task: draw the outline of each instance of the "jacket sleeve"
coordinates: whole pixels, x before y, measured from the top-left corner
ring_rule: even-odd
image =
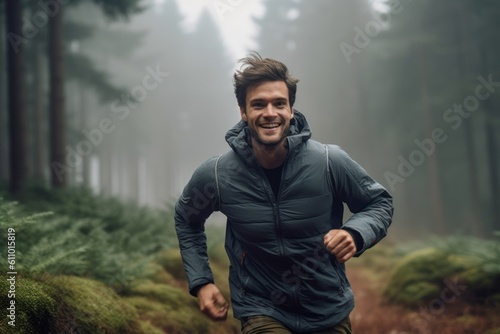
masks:
[[[215,162],[217,158],[215,157],[208,160],[197,169],[183,191],[175,206],[175,226],[182,258],[189,285],[189,291],[191,295],[195,296],[196,288],[204,284],[215,282],[209,264],[207,252],[206,236],[204,226],[206,220],[217,208],[217,186],[215,182]]]
[[[358,249],[355,256],[359,256],[366,250],[374,245],[386,236],[389,227],[392,221],[393,212],[392,197],[385,188],[368,175],[368,173],[345,152],[340,147],[333,145],[329,145],[329,160],[332,185],[335,198],[347,204],[350,210],[353,214],[343,225],[342,229],[349,231],[357,240],[361,239],[361,249]]]

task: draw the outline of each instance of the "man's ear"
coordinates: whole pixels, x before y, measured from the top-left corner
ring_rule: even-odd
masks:
[[[292,106],[291,109],[291,118],[294,118],[294,110]]]
[[[247,118],[246,111],[244,107],[240,107],[240,111],[241,119],[246,122],[247,122]]]

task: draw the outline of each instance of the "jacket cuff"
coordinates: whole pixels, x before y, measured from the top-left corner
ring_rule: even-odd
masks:
[[[211,283],[214,283],[213,280],[203,279],[199,279],[201,280],[197,280],[189,289],[189,292],[192,296],[197,297],[197,294],[200,289],[204,286]]]
[[[350,233],[354,240],[356,248],[356,254],[353,256],[358,256],[360,255],[362,251],[364,246],[364,242],[362,237],[360,233],[357,231],[353,229],[347,227],[344,227],[340,228]]]

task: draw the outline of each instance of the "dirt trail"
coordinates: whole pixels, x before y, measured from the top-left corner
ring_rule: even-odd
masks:
[[[479,305],[469,305],[459,297],[451,303],[430,302],[415,310],[410,310],[399,306],[386,304],[382,299],[382,291],[385,283],[383,279],[374,279],[369,272],[355,266],[347,269],[349,278],[354,292],[356,306],[351,315],[354,334],[470,334],[500,334],[500,311],[498,307],[494,310],[491,306]]]

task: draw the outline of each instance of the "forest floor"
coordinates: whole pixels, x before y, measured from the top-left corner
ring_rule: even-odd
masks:
[[[364,268],[359,264],[355,263],[347,266],[348,277],[351,283],[355,298],[355,308],[351,314],[351,320],[354,333],[365,334],[466,334],[500,334],[500,307],[494,307],[486,305],[472,305],[459,296],[455,296],[448,291],[416,309],[409,309],[401,306],[385,303],[382,297],[383,290],[389,277],[390,269],[376,273],[372,270]]]

